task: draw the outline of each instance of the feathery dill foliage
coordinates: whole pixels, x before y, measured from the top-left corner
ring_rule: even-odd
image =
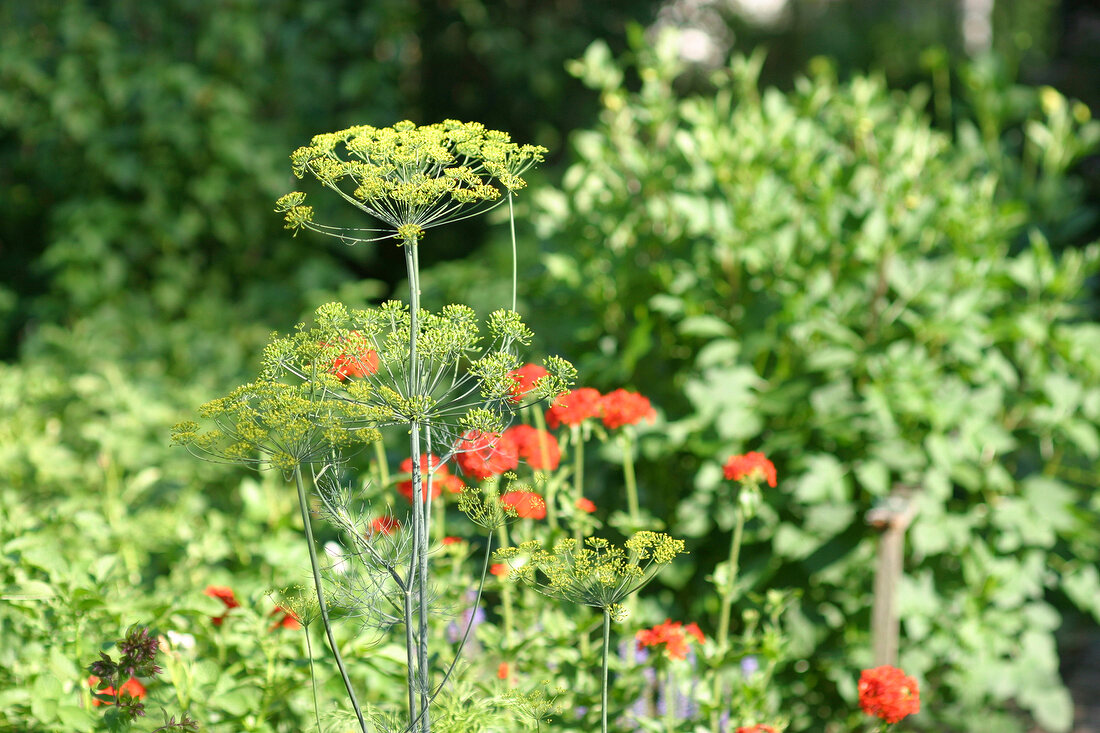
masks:
[[[276,211],[285,214],[286,228],[296,231],[303,228],[339,238],[348,244],[394,238],[401,244],[410,240],[417,241],[427,228],[478,215],[502,202],[502,188],[511,193],[527,186],[521,174],[542,160],[547,150],[540,146],[514,144],[507,133],[487,129],[479,123],[447,120],[442,123],[418,126],[408,120],[383,129],[365,125],[314,136],[310,145],[297,149],[291,156],[293,173],[301,180],[307,173],[355,206],[387,225],[385,229],[342,229],[313,222],[313,207],[304,205],[306,193],[296,191],[285,195],[276,202]],[[362,237],[354,232],[376,232],[380,235]]]
[[[613,621],[623,621],[627,611],[620,603],[648,583],[662,566],[668,564],[684,551],[684,542],[662,533],[641,531],[629,538],[623,548],[613,545],[604,538],[586,537],[582,547],[572,538],[558,540],[550,551],[543,549],[540,540],[531,540],[518,546],[497,550],[496,557],[511,565],[510,577],[528,584],[543,595],[600,609],[609,614]],[[527,561],[517,566],[511,562],[525,557]]]

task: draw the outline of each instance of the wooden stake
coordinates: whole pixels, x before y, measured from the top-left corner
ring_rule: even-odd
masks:
[[[875,666],[889,665],[897,667],[900,623],[897,607],[897,585],[903,570],[904,548],[904,534],[915,513],[915,504],[910,498],[914,491],[913,487],[897,484],[888,498],[879,505],[868,511],[865,518],[868,524],[881,531],[879,542],[874,588],[871,630],[874,662]]]

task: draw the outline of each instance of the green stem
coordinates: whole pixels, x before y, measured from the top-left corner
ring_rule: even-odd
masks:
[[[430,721],[427,708],[430,689],[428,678],[427,599],[427,506],[424,500],[423,469],[420,456],[420,423],[414,420],[410,425],[410,443],[412,463],[413,505],[411,510],[413,543],[409,572],[410,588],[416,580],[418,633],[415,643],[416,649],[415,682],[411,679],[414,674],[413,665],[409,666],[410,688],[410,721],[419,717],[421,733],[430,733]],[[417,343],[418,339],[420,299],[418,252],[418,239],[412,238],[404,244],[410,293],[409,363],[407,397],[411,398],[420,393],[421,389]],[[406,593],[405,615],[407,645],[411,638],[412,611],[410,595]],[[411,691],[414,687],[420,700],[419,713],[412,699]]]
[[[332,630],[325,598],[310,520],[309,508],[301,475],[300,467],[296,465],[294,473],[300,508],[304,526],[314,582],[322,620],[328,641],[349,698],[363,733],[367,733],[367,727]]]
[[[603,635],[602,666],[601,723],[601,729],[602,733],[607,733],[608,729],[608,707],[609,703],[608,699],[609,693],[608,677],[609,665],[609,649],[611,617],[609,612],[605,607],[604,612]]]
[[[508,198],[512,252],[512,301],[511,310],[515,313],[517,306],[517,284],[518,280],[517,265],[517,252],[515,222],[512,193],[509,190]]]
[[[641,522],[633,457],[633,442],[627,428],[620,436],[623,452],[623,470],[629,513],[632,525],[632,531],[637,531]]]
[[[557,484],[547,472],[548,478],[546,486],[546,503],[548,523],[552,531],[558,530],[559,526],[557,514],[557,504],[556,500]],[[540,436],[549,435],[542,409],[531,409],[534,416],[535,426]],[[549,457],[544,444],[540,440],[540,449],[542,453],[543,466],[549,466]]]
[[[305,636],[308,660],[309,664],[312,693],[315,712],[315,717],[319,733],[321,730],[321,723],[319,711],[319,705],[316,679],[314,662],[308,625],[303,625],[303,629]]]
[[[505,583],[502,589],[503,619],[505,646],[511,653],[513,630],[513,611],[511,591],[512,587],[510,583]],[[506,526],[502,525],[498,530],[501,547],[508,547],[509,542]]]
[[[373,442],[376,456],[376,462],[378,466],[380,483],[382,488],[386,488],[390,482],[390,478],[384,444],[383,440],[378,440]]]
[[[736,595],[736,580],[738,572],[739,556],[742,541],[745,518],[742,508],[738,504],[735,508],[735,523],[731,541],[726,582],[721,589],[720,613],[717,635],[717,651],[720,665],[714,669],[713,692],[716,707],[712,714],[712,726],[717,729],[722,688],[722,663],[728,650],[730,620],[733,601]]]
[[[571,436],[574,447],[574,489],[572,499],[574,503],[583,497],[584,445],[582,435],[582,427],[574,424],[571,428]],[[583,547],[583,523],[576,523],[574,533],[578,548]]]

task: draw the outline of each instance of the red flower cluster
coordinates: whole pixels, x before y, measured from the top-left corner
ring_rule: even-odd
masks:
[[[357,332],[352,331],[345,342],[347,350],[335,359],[329,371],[342,381],[350,377],[361,378],[375,373],[378,369],[379,361],[377,352],[367,346],[367,340]]]
[[[888,723],[895,723],[907,716],[919,712],[920,707],[919,690],[916,681],[897,668],[888,665],[862,671],[858,685],[859,701],[860,706],[865,713],[879,718]]]
[[[489,571],[491,574],[497,577],[505,577],[510,573],[510,569],[508,565],[501,563],[497,563],[490,566]]]
[[[212,618],[212,623],[216,626],[222,625],[230,609],[241,607],[232,589],[224,586],[208,586],[203,593],[208,596],[219,599],[224,603],[227,613],[219,617]]]
[[[542,496],[537,493],[528,491],[511,491],[502,495],[500,499],[502,503],[515,509],[519,517],[540,520],[546,518],[546,504]]]
[[[748,726],[741,726],[736,729],[736,733],[780,733],[773,726],[764,724],[755,724]]]
[[[669,618],[665,622],[650,629],[645,629],[638,631],[636,637],[638,650],[648,646],[653,648],[663,643],[669,657],[673,659],[686,659],[688,648],[687,636],[692,636],[700,643],[704,642],[705,638],[697,624],[691,622],[685,626],[680,622],[673,623]]]
[[[455,536],[445,536],[441,541],[444,546],[459,544],[466,542],[463,538]]]
[[[385,535],[389,535],[401,528],[401,524],[397,519],[390,515],[383,515],[372,520],[370,533],[368,537],[378,534]]]
[[[734,480],[740,480],[744,478],[755,481],[766,480],[769,486],[776,487],[777,483],[777,476],[774,464],[766,458],[764,454],[759,452],[750,452],[743,455],[737,455],[729,458],[724,467],[724,474],[727,479]]]
[[[518,466],[519,456],[518,447],[513,439],[505,435],[498,435],[487,433],[472,432],[466,434],[456,447],[457,453],[455,459],[463,472],[480,480],[514,469]]]
[[[512,391],[511,401],[515,403],[519,402],[529,393],[533,390],[538,379],[548,375],[547,370],[539,365],[530,363],[510,372],[509,375],[516,383],[515,387]]]
[[[504,680],[508,678],[510,673],[509,666],[507,662],[503,662],[498,666],[497,675],[498,679]]]
[[[575,503],[576,508],[582,511],[590,514],[596,512],[596,506],[589,498],[582,497],[577,499]]]
[[[120,694],[125,693],[135,699],[142,699],[146,697],[147,691],[143,684],[139,681],[132,677],[122,684],[118,692],[113,687],[109,686],[101,689],[97,689],[101,681],[99,677],[92,675],[88,679],[88,684],[92,689],[96,695],[108,695],[117,698]],[[103,701],[93,697],[92,706],[109,705],[115,704],[109,701]]]
[[[656,414],[648,398],[636,393],[619,388],[602,397],[600,403],[601,416],[604,424],[608,429],[616,429],[625,425],[636,424],[644,420],[654,421]]]
[[[296,614],[291,610],[277,606],[269,616],[275,616],[281,613],[283,615],[270,627],[269,631],[274,631],[280,628],[285,628],[294,630],[302,627]]]
[[[584,387],[559,395],[553,402],[546,414],[546,421],[549,426],[556,429],[561,425],[578,425],[588,418],[601,416],[601,395],[596,389]]]
[[[433,455],[421,454],[421,468],[424,472],[430,464],[434,470],[431,495],[432,499],[438,498],[444,488],[451,494],[460,493],[465,486],[459,478],[451,474],[445,463],[441,464],[438,458]],[[413,499],[413,484],[411,479],[397,483],[397,491],[411,503]],[[413,461],[411,457],[404,460],[400,465],[400,472],[411,474],[413,467]],[[426,493],[422,500],[427,501]]]
[[[513,441],[517,447],[519,458],[527,462],[534,470],[554,470],[558,468],[561,456],[559,447],[557,442],[551,434],[527,425],[519,424],[508,428],[502,436]]]

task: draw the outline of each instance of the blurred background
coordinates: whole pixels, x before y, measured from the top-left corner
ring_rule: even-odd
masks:
[[[730,520],[719,508],[719,464],[732,453],[765,448],[785,476],[747,550],[747,580],[757,592],[772,586],[802,589],[780,678],[799,730],[814,730],[852,698],[851,669],[866,648],[873,540],[860,517],[899,480],[928,488],[907,560],[902,659],[937,691],[920,725],[930,730],[1071,730],[1090,700],[1071,701],[1064,684],[1087,670],[1100,616],[1098,467],[1100,404],[1097,250],[1100,197],[1100,9],[1091,0],[607,0],[449,0],[442,2],[315,0],[67,0],[0,3],[0,416],[0,515],[15,533],[42,530],[84,552],[115,552],[137,512],[149,512],[150,539],[125,560],[131,576],[151,590],[185,552],[168,514],[229,526],[241,511],[240,472],[197,463],[167,446],[169,426],[249,377],[270,331],[287,331],[325,301],[367,304],[403,295],[403,254],[393,245],[347,248],[327,239],[284,231],[273,201],[296,186],[287,156],[315,134],[358,124],[475,120],[551,150],[519,203],[521,308],[538,336],[531,356],[557,352],[577,363],[585,386],[636,389],[651,398],[663,417],[642,438],[641,488],[646,505],[693,545],[691,561],[651,594],[673,617],[708,617],[705,577],[722,558]],[[508,228],[492,216],[430,232],[423,256],[426,302],[464,301],[484,311],[507,301]],[[259,528],[210,551],[213,563],[242,568]],[[0,636],[46,634],[51,622],[28,612]],[[613,506],[621,480],[611,467],[597,482],[596,503]],[[313,195],[319,220],[357,225],[352,213]],[[27,679],[9,646],[0,687]]]

